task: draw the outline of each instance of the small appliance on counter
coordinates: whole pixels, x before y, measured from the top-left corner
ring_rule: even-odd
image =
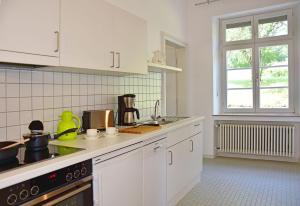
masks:
[[[82,128],[85,132],[88,129],[94,129],[103,130],[107,128],[108,127],[113,127],[115,126],[114,121],[114,114],[113,110],[92,110],[88,111],[84,111],[83,113],[82,120]]]
[[[118,96],[118,125],[123,126],[131,126],[136,124],[135,113],[138,120],[139,118],[140,120],[139,110],[135,108],[134,109],[135,103],[135,99],[136,95],[132,94],[126,94],[122,96]]]
[[[57,139],[62,140],[72,140],[76,139],[78,133],[81,127],[81,121],[79,117],[71,112],[72,111],[64,111],[60,117],[61,117],[61,120],[59,121],[57,129],[57,133],[61,133],[70,129],[77,128],[78,130],[74,132],[69,133],[64,135],[62,135]],[[75,119],[77,122],[77,126],[76,123],[74,121]]]

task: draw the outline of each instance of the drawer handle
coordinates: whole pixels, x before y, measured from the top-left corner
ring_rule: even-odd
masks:
[[[56,34],[56,45],[57,43],[56,47],[57,46],[55,50],[54,51],[55,53],[59,52],[60,46],[60,38],[59,31],[55,31],[54,33]]]
[[[112,68],[116,67],[115,66],[115,52],[113,51],[109,52],[112,54],[112,59],[113,61],[111,67]]]
[[[202,125],[200,124],[195,124],[194,126],[196,127]]]
[[[173,152],[172,151],[168,151],[170,154],[171,160],[170,158],[171,162],[170,160],[169,165],[173,165]]]
[[[155,151],[155,152],[161,148],[160,144],[159,146],[158,146],[152,149]]]
[[[194,150],[194,144],[193,140],[190,140],[192,148],[191,148],[190,152],[193,152]]]

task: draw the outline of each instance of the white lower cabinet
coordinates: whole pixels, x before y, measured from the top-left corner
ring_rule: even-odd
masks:
[[[143,195],[143,180],[142,176],[143,172],[143,153],[141,148],[136,149],[104,161],[102,162],[101,158],[107,159],[105,157],[101,157],[95,158],[96,162],[98,158],[99,163],[95,163],[93,170],[94,174],[94,206],[141,206],[143,203],[142,199]]]
[[[143,198],[143,206],[166,206],[166,140],[161,140],[156,142],[155,142],[144,147],[143,151],[144,159],[144,168],[143,177],[144,181]]]
[[[188,159],[189,146],[187,141],[183,141],[183,142],[177,144],[167,149],[168,158],[167,163],[167,197],[168,205],[169,205],[185,186],[185,185],[187,178],[187,172],[186,168],[187,164],[186,160]]]
[[[199,182],[202,169],[202,162],[203,157],[202,152],[203,152],[202,145],[203,145],[202,140],[202,131],[198,131],[200,132],[190,137],[187,137],[181,141],[174,145],[167,148],[167,203],[168,206],[172,206],[176,205],[181,198],[198,182]],[[170,135],[168,138],[172,138]]]
[[[200,181],[200,176],[202,168],[203,123],[193,124],[171,131],[166,135],[153,138],[142,143],[142,142],[93,158],[93,172],[94,206],[175,206],[182,197],[191,190],[194,185]]]

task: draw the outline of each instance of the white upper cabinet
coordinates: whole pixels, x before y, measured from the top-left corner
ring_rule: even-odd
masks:
[[[115,7],[114,12],[113,39],[114,43],[113,44],[114,51],[116,51],[116,67],[120,69],[120,71],[126,72],[139,73],[147,73],[147,31],[146,22],[142,19],[131,14],[119,8]]]
[[[146,34],[146,21],[127,12],[102,0],[62,0],[61,7],[61,44],[60,65],[66,67],[71,67],[113,71],[136,73],[147,73]]]
[[[58,64],[59,48],[59,0],[28,0],[24,1],[16,0],[2,0],[0,6],[0,26],[1,30],[0,35],[0,62],[22,63],[29,64],[52,65],[54,66]]]
[[[61,66],[81,68],[95,69],[116,70],[113,68],[112,44],[113,44],[112,35],[113,31],[112,27],[113,23],[113,7],[102,0],[61,0],[61,51],[60,62]]]

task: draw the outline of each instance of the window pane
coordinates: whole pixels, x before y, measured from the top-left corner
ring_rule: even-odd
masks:
[[[288,88],[278,88],[274,89],[260,89],[260,108],[288,108],[289,106],[289,100],[288,96],[289,96],[288,92]]]
[[[247,49],[234,50],[230,50],[226,52],[226,65],[227,69],[231,69],[248,68],[252,68],[252,50],[251,48],[247,48]]]
[[[276,67],[274,68],[261,68],[260,71],[260,86],[263,87],[281,87],[285,86],[288,87],[288,67]]]
[[[260,58],[259,56],[260,61],[259,62],[260,67],[273,66],[284,65],[288,65],[288,45],[280,45],[276,46],[272,46],[264,47],[259,48],[259,52]]]
[[[253,94],[252,89],[243,89],[241,90],[228,90],[227,93],[227,108],[232,109],[237,108],[235,109],[241,108],[239,109],[248,108],[253,108]]]
[[[261,19],[257,22],[259,23],[258,28],[258,34],[259,38],[272,37],[286,35],[288,35],[288,24],[287,15],[282,16],[263,19]]]
[[[250,69],[244,69],[242,70],[231,70],[227,71],[227,88],[252,88],[252,70]]]
[[[244,22],[231,24],[227,24],[226,27],[226,42],[237,41],[245,40],[249,40],[252,39],[252,28],[250,20],[249,22]]]

